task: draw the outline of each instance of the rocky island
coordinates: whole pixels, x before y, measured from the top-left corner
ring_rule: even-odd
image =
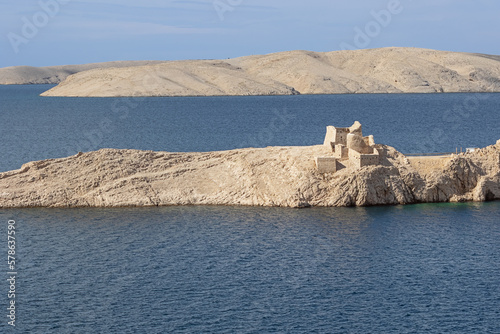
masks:
[[[46,160],[26,163],[18,170],[0,173],[0,208],[43,207],[108,207],[186,205],[241,205],[295,207],[324,206],[364,206],[459,201],[483,201],[500,199],[500,140],[494,145],[468,153],[437,157],[407,157],[390,146],[376,144],[372,136],[363,136],[361,124],[357,123],[348,128],[328,127],[324,143],[316,146],[252,148],[227,151],[199,153],[178,153],[109,149],[77,154],[66,158]]]
[[[194,60],[172,61],[142,66],[102,67],[79,72],[69,76],[57,86],[42,94],[42,96],[98,97],[140,96],[207,96],[254,95],[333,94],[358,93],[438,93],[461,92],[500,92],[500,56],[466,53],[439,51],[414,48],[383,48],[377,49],[327,52],[293,51],[220,60]],[[3,75],[0,69],[0,80]]]

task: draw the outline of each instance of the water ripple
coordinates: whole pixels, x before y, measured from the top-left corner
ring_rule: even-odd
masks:
[[[129,209],[51,209],[5,210],[0,213],[3,221],[15,217],[19,230],[18,328],[20,332],[81,333],[97,332],[116,333],[237,333],[414,333],[499,332],[500,288],[500,202],[475,204],[447,204],[368,208],[320,208],[304,210],[269,208],[221,207],[180,207]]]

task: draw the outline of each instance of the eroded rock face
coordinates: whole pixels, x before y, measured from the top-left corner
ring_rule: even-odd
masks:
[[[353,125],[349,128],[349,133],[352,134],[357,135],[363,137],[362,130],[362,126],[360,122],[359,121],[355,121]]]
[[[21,169],[0,174],[0,207],[101,207],[175,205],[249,205],[294,207],[315,206],[359,206],[454,201],[479,201],[500,199],[500,143],[471,153],[455,156],[449,159],[441,170],[425,173],[409,164],[405,156],[388,146],[376,145],[380,155],[380,165],[364,167],[356,170],[348,166],[333,173],[320,173],[315,167],[315,157],[328,155],[331,150],[322,145],[305,147],[272,147],[261,149],[246,149],[218,152],[196,153],[177,153],[105,149],[64,158],[27,163]]]
[[[363,154],[371,154],[374,152],[373,151],[372,147],[368,146],[363,137],[359,135],[351,133],[350,132],[347,136],[347,148],[351,149]]]

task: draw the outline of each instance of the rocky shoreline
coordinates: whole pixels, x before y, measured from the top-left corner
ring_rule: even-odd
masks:
[[[384,145],[374,145],[380,154],[380,165],[358,168],[348,165],[334,173],[322,173],[316,168],[315,157],[332,154],[325,146],[249,148],[228,151],[197,153],[177,153],[110,149],[78,154],[70,157],[32,162],[25,164],[18,170],[0,173],[0,208],[53,207],[110,207],[188,205],[237,205],[293,207],[326,206],[365,206],[441,202],[500,200],[500,139],[496,144],[470,153],[449,156],[440,168],[430,170],[420,167],[395,149]]]

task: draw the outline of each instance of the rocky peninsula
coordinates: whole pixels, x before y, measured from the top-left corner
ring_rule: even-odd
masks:
[[[361,124],[357,123],[350,128],[328,128],[324,144],[315,146],[252,148],[227,151],[198,153],[178,153],[109,149],[77,154],[66,158],[54,159],[26,163],[18,170],[0,173],[0,208],[41,207],[108,207],[186,205],[238,205],[294,207],[325,206],[357,206],[388,205],[435,202],[500,200],[500,140],[494,145],[468,153],[437,157],[407,157],[390,146],[375,144],[372,136],[362,137]]]
[[[500,56],[466,53],[439,51],[414,48],[381,48],[383,49],[352,50],[328,52],[292,51],[222,60],[196,60],[172,61],[142,66],[101,68],[79,72],[69,76],[57,86],[41,95],[44,96],[101,97],[138,96],[201,96],[256,95],[331,94],[360,93],[438,93],[461,92],[500,92]]]

